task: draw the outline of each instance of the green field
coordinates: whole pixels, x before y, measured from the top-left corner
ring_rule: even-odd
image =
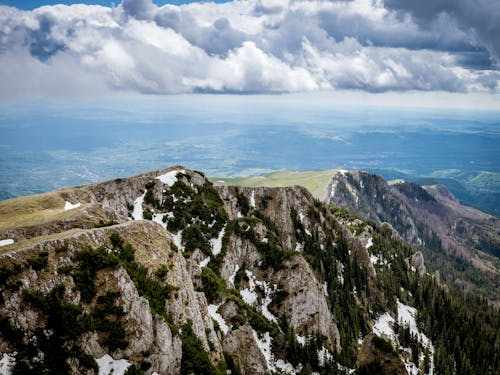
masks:
[[[296,185],[305,187],[316,198],[322,201],[326,198],[326,190],[333,174],[336,170],[332,168],[332,170],[299,172],[286,170],[273,172],[262,176],[254,176],[238,178],[223,178],[213,177],[209,179],[217,185],[230,185],[250,187],[256,187],[260,186],[271,187],[277,187],[292,186]]]

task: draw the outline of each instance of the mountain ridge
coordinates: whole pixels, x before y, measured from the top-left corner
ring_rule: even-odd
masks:
[[[493,374],[498,368],[500,359],[489,343],[499,341],[497,311],[489,308],[484,300],[465,296],[440,284],[437,278],[426,271],[422,255],[403,242],[390,225],[367,222],[340,207],[319,202],[304,187],[270,188],[215,187],[200,173],[178,166],[131,177],[0,203],[1,216],[16,213],[0,227],[0,238],[15,241],[0,248],[0,353],[8,371],[13,374],[29,371],[68,373],[115,373],[175,374],[194,373],[219,374],[230,370],[232,374],[301,373],[431,373],[457,367],[461,373],[474,369]],[[475,348],[466,345],[456,353],[449,337],[458,333],[464,343],[481,336]],[[23,225],[28,207],[36,220]],[[431,301],[439,301],[439,310],[433,310]],[[443,318],[451,329],[444,329]]]

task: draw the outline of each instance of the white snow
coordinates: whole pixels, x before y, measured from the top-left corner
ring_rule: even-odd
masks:
[[[71,202],[67,201],[65,201],[64,211],[65,209],[65,211],[77,208],[81,206],[81,203],[77,203],[73,204]]]
[[[256,281],[256,284],[262,288],[264,290],[265,296],[262,300],[261,313],[270,321],[278,323],[276,318],[268,309],[269,304],[272,302],[272,292],[278,288],[274,284],[272,289],[267,282],[263,281]]]
[[[152,220],[157,223],[161,225],[166,229],[167,223],[163,221],[164,216],[168,215],[163,213],[161,214],[155,214],[157,213],[153,214],[153,218]]]
[[[416,335],[421,343],[425,347],[429,350],[430,366],[430,372],[432,375],[434,365],[433,361],[434,353],[434,347],[430,339],[422,332],[418,329],[415,318],[416,314],[416,309],[413,307],[404,304],[397,300],[398,316],[398,320],[400,324],[408,326],[412,334]],[[424,355],[422,352],[419,360],[423,360]]]
[[[294,375],[297,373],[292,364],[286,362],[281,359],[275,360],[274,356],[271,350],[271,337],[267,331],[263,336],[261,340],[255,331],[256,330],[252,330],[254,339],[262,354],[266,360],[268,367],[271,373],[276,373]]]
[[[257,294],[255,291],[255,284],[254,277],[252,272],[248,270],[244,270],[249,280],[249,288],[245,288],[241,290],[240,289],[240,293],[244,302],[250,305],[253,305],[257,300]]]
[[[339,169],[338,172],[341,173],[344,177],[348,171],[344,169]]]
[[[226,224],[222,229],[217,238],[215,239],[210,239],[210,243],[212,247],[212,253],[213,255],[217,255],[221,252],[222,248],[222,240],[224,236],[225,232]]]
[[[412,334],[416,336],[418,340],[423,346],[429,350],[430,366],[430,374],[432,374],[434,366],[433,360],[434,354],[434,346],[427,336],[418,329],[415,318],[416,314],[416,308],[404,304],[397,300],[398,316],[398,323],[403,326],[408,326]],[[387,312],[377,319],[373,328],[374,333],[379,336],[383,336],[390,340],[395,346],[400,348],[404,352],[411,354],[411,349],[399,346],[399,341],[393,329],[393,325],[396,321]],[[405,365],[408,374],[415,375],[419,373],[418,367],[404,356],[401,357]],[[419,358],[420,364],[424,359],[424,354],[422,351]]]
[[[253,189],[251,194],[250,201],[250,205],[253,209],[254,208],[256,207],[255,200],[255,192]]]
[[[142,195],[135,199],[134,204],[133,213],[132,211],[132,216],[134,220],[143,220],[143,207],[142,209],[143,202],[146,194],[146,190]]]
[[[296,371],[292,364],[291,364],[280,359],[275,362],[276,369],[277,368],[279,371],[279,373],[284,374],[295,375],[296,373]]]
[[[323,294],[327,297],[328,297],[328,286],[326,280],[322,285]]]
[[[388,314],[390,313],[385,313],[378,318],[373,327],[373,332],[378,336],[384,336],[394,342],[396,337],[392,326],[395,321],[393,317]]]
[[[333,359],[333,355],[323,346],[322,347],[319,351],[318,349],[318,359],[321,366],[324,366],[325,363],[332,360]]]
[[[272,293],[277,289],[277,285],[270,286],[267,282],[263,281],[259,281],[255,279],[255,277],[251,271],[245,269],[245,272],[249,280],[249,288],[245,288],[239,291],[244,302],[250,305],[254,305],[258,301],[258,296],[254,289],[258,286],[264,291],[264,297],[261,301],[260,309],[262,314],[270,321],[277,322],[277,319],[268,309],[269,304],[272,302]],[[234,282],[234,280],[229,280]]]
[[[304,248],[304,245],[302,243],[298,242],[296,244],[295,251],[300,252],[302,252]]]
[[[265,358],[268,366],[271,371],[275,373],[274,357],[271,350],[271,338],[268,331],[264,334],[262,339],[259,339],[259,338],[255,330],[253,330],[253,335],[257,345]]]
[[[14,356],[12,356],[6,353],[4,353],[2,359],[0,359],[0,375],[11,375],[11,371],[14,366],[16,361]]]
[[[235,266],[234,264],[234,270],[233,274],[230,275],[228,279],[229,285],[235,286],[234,284],[236,275],[240,267],[237,263]]]
[[[374,254],[370,254],[370,261],[373,265],[377,264],[380,260],[378,256]]]
[[[306,338],[305,336],[297,335],[296,334],[296,338],[297,342],[302,346],[305,346],[306,342]]]
[[[209,255],[208,257],[202,260],[199,264],[200,268],[202,267],[206,267],[208,264],[211,258],[210,257]]]
[[[208,306],[208,312],[211,317],[216,321],[224,334],[228,334],[227,333],[230,329],[223,318],[217,311],[221,304],[217,305],[211,304],[209,305]]]
[[[174,243],[177,247],[177,248],[183,252],[184,251],[184,247],[182,245],[182,230],[181,230],[176,234],[171,234]]]
[[[124,359],[118,360],[114,360],[110,355],[106,354],[104,356],[96,360],[99,367],[99,375],[123,375],[127,369],[131,365],[128,361]]]
[[[369,237],[365,246],[366,249],[369,249],[372,245],[373,247],[373,238],[371,237]]]
[[[14,243],[14,240],[12,239],[2,239],[4,240],[0,240],[0,246],[4,246],[9,245]]]
[[[171,186],[177,181],[177,174],[180,173],[185,173],[185,170],[174,170],[161,175],[155,178],[159,180],[164,184]]]

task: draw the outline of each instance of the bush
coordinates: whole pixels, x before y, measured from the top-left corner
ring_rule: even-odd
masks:
[[[192,322],[188,320],[188,323],[183,326],[181,340],[182,338],[182,348],[181,371],[181,375],[194,374],[215,375],[219,375],[219,371],[213,366],[206,351],[204,349],[201,340],[197,337],[192,328]]]
[[[373,336],[372,338],[372,342],[375,347],[380,350],[388,353],[393,352],[393,348],[391,343],[388,341],[382,338],[377,336]]]
[[[204,267],[200,270],[202,271],[200,276],[203,284],[203,291],[207,299],[210,303],[216,301],[219,296],[224,291],[226,286],[224,281],[211,269],[207,267]]]
[[[39,271],[45,268],[48,264],[48,251],[44,251],[40,253],[38,257],[28,260],[29,265],[31,266],[33,270],[38,271]]]

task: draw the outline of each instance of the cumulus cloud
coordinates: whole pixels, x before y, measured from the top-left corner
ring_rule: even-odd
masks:
[[[375,92],[394,90],[413,90],[467,92],[471,91],[498,92],[500,88],[500,73],[498,69],[498,25],[490,21],[500,8],[490,1],[484,23],[479,22],[480,11],[466,13],[466,1],[407,1],[353,0],[349,1],[261,0],[236,1],[222,4],[208,3],[193,3],[181,6],[167,5],[158,8],[151,0],[124,0],[114,8],[81,5],[65,6],[46,6],[28,12],[0,5],[0,96],[5,98],[22,95],[62,95],[120,90],[159,94],[193,92],[272,93],[346,89],[354,89]]]

